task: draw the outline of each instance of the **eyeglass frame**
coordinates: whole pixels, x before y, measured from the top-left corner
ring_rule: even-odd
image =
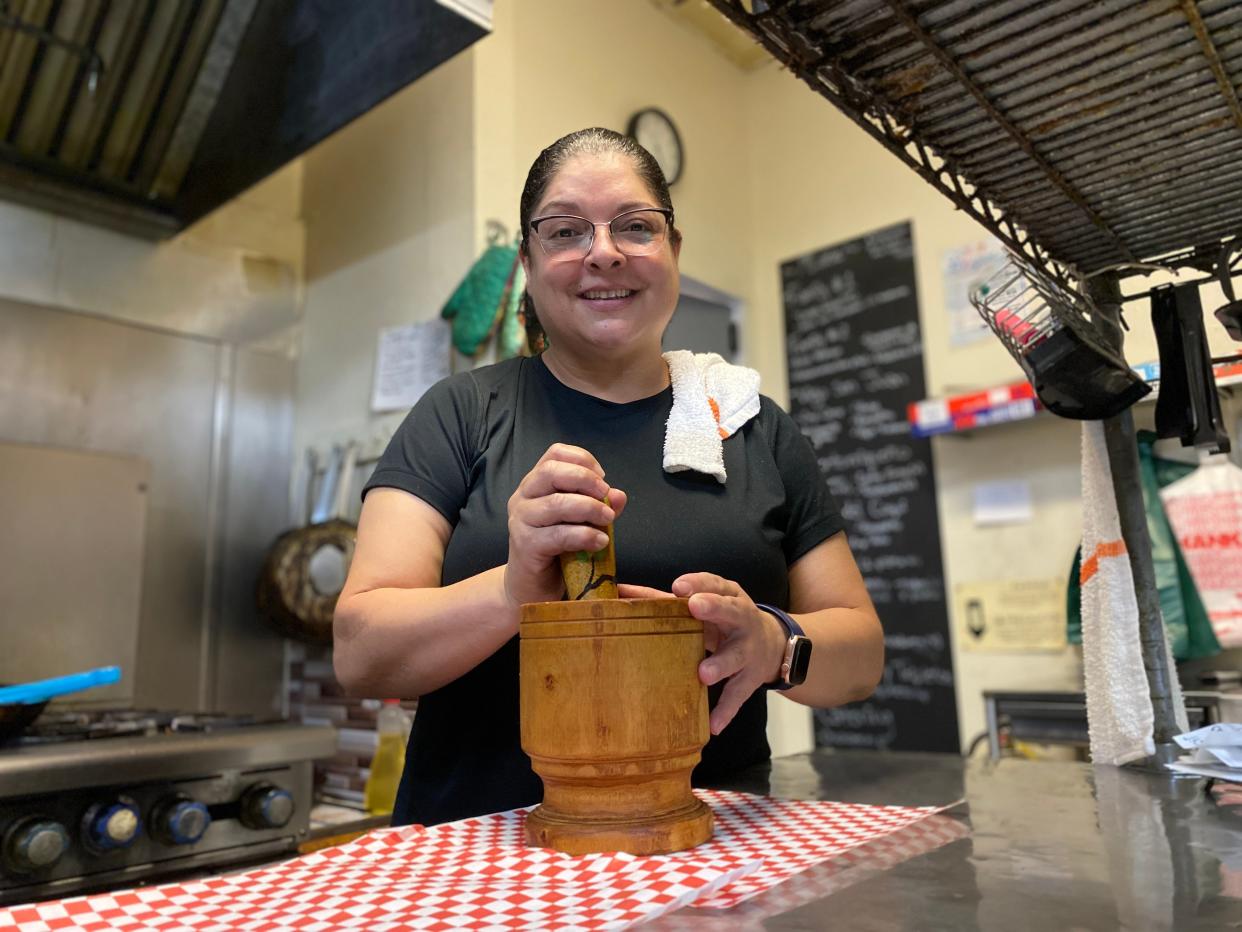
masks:
[[[655,250],[649,253],[629,254],[622,249],[611,227],[615,221],[630,214],[650,211],[662,214],[666,220],[665,241],[668,241],[668,232],[674,227],[674,212],[671,208],[657,207],[639,207],[621,212],[609,221],[597,223],[581,216],[566,214],[556,214],[533,218],[529,221],[528,225],[545,254],[551,258],[563,261],[573,261],[579,258],[585,258],[593,250],[596,227],[605,226],[609,228],[609,234],[615,248],[628,257],[640,257],[654,254]],[[573,219],[582,221],[591,226],[591,239],[581,257],[577,256],[566,258],[561,254],[551,251],[538,232],[537,225],[550,219]]]

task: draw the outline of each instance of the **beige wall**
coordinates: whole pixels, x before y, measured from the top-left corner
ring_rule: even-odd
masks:
[[[782,402],[787,401],[779,263],[794,256],[908,219],[912,223],[928,396],[1015,381],[1023,375],[995,339],[959,348],[950,347],[939,268],[943,251],[980,238],[982,229],[824,100],[787,72],[768,67],[748,81],[746,103],[749,120],[750,188],[756,223],[753,302],[746,325],[769,391]],[[948,593],[955,583],[1014,576],[1065,577],[1079,536],[1078,432],[1073,424],[1051,420],[993,428],[968,437],[950,436],[933,440],[943,560]],[[964,743],[984,727],[982,691],[989,688],[1078,688],[1078,661],[1071,651],[1049,654],[962,654],[953,645],[960,734]],[[977,529],[970,514],[975,483],[1018,477],[1030,478],[1036,519],[1029,525]]]
[[[769,393],[784,402],[785,362],[778,266],[784,259],[905,220],[912,221],[928,397],[1010,383],[1024,377],[1019,367],[994,338],[961,347],[951,346],[940,268],[944,251],[984,237],[983,229],[853,123],[788,72],[768,66],[746,82],[750,186],[755,227],[754,281],[747,330]],[[955,584],[1006,578],[1066,578],[1081,534],[1080,427],[1045,414],[1036,420],[932,439],[946,587],[950,597]],[[954,657],[959,726],[964,745],[985,726],[981,693],[987,689],[1081,689],[1081,667],[1077,649],[1046,653],[977,653],[960,651],[955,640]],[[976,484],[1022,477],[1030,482],[1034,515],[1030,524],[980,527],[973,522],[973,494]],[[1126,356],[1132,363],[1158,358],[1146,300],[1128,304]],[[1237,351],[1222,329],[1210,318],[1208,327],[1214,355]],[[1127,294],[1167,281],[1166,275],[1127,282]],[[1139,427],[1151,427],[1153,404],[1143,403],[1134,410]],[[1203,289],[1205,308],[1224,302],[1218,286]]]
[[[0,297],[299,355],[295,451],[352,437],[375,447],[386,441],[402,415],[372,416],[368,406],[377,331],[384,326],[433,318],[484,241],[487,219],[516,224],[518,196],[526,169],[540,148],[567,131],[594,124],[623,129],[631,112],[657,105],[675,118],[686,146],[686,174],[673,191],[685,237],[682,272],[742,298],[746,312],[743,340],[746,361],[761,371],[765,393],[787,402],[778,265],[784,259],[903,220],[913,221],[929,395],[1012,381],[1021,373],[994,340],[954,349],[949,344],[938,269],[943,250],[979,237],[980,229],[798,80],[772,65],[747,73],[730,64],[706,39],[678,25],[644,0],[497,0],[494,33],[184,233],[168,242],[152,243],[0,202]],[[1079,532],[1077,427],[1045,416],[1038,421],[934,440],[947,583],[1014,575],[1063,576]],[[957,655],[959,714],[964,741],[982,727],[981,689],[1076,685],[1078,661],[1066,654]],[[975,483],[1017,475],[1031,479],[1036,515],[1031,525],[981,530],[970,519],[970,500]],[[775,697],[774,742],[778,750],[795,750],[809,739],[805,717]],[[1137,362],[1156,356],[1144,306],[1131,309],[1128,357]],[[1209,319],[1214,352],[1236,348]],[[1140,422],[1150,422],[1149,404],[1137,410]],[[1219,293],[1204,289],[1209,308]]]
[[[648,2],[497,0],[493,34],[315,149],[305,160],[304,205],[308,235],[306,301],[296,449],[351,437],[379,445],[400,418],[366,414],[377,327],[431,318],[484,244],[487,221],[500,220],[513,232],[524,173],[541,148],[568,131],[596,124],[623,130],[631,113],[657,105],[676,120],[686,149],[686,172],[672,192],[685,237],[681,272],[741,298],[745,311],[742,336],[745,361],[761,371],[764,392],[787,403],[779,265],[785,259],[901,221],[913,222],[929,396],[1016,381],[1022,373],[995,340],[951,347],[939,269],[943,251],[981,238],[982,230],[821,98],[773,64],[748,73],[731,64],[707,39],[677,24]],[[1046,416],[1036,421],[934,440],[946,584],[1003,577],[1065,577],[1080,531],[1077,425]],[[1079,688],[1079,663],[1071,651],[1048,654],[955,654],[960,727],[964,742],[983,727],[983,688]],[[1017,476],[1031,481],[1035,518],[1026,526],[979,529],[970,516],[975,484]],[[794,752],[810,743],[809,715],[775,697],[772,736],[778,752]],[[1144,309],[1131,312],[1130,360],[1156,356]],[[1229,344],[1213,334],[1218,350]]]
[[[581,0],[572,4],[518,4],[504,0],[496,6],[494,33],[320,145],[304,158],[303,211],[307,230],[305,316],[299,365],[295,450],[353,439],[373,454],[393,432],[402,415],[371,415],[368,406],[377,334],[381,327],[433,318],[485,241],[488,220],[498,220],[516,234],[519,193],[528,167],[540,149],[568,131],[596,124],[623,130],[630,114],[646,106],[660,106],[676,119],[686,145],[688,174],[674,192],[679,222],[688,232],[682,254],[682,272],[747,301],[752,261],[745,177],[745,120],[737,105],[747,78],[701,38],[679,29],[649,4]],[[809,717],[777,699],[772,739],[779,750],[792,751],[810,746]],[[627,49],[625,60],[600,54],[599,46],[580,41],[583,34],[608,35],[610,48]]]
[[[476,177],[478,181],[477,236],[488,218],[503,220],[512,231],[517,222],[518,198],[527,170],[541,149],[568,132],[596,125],[623,131],[631,114],[647,106],[659,106],[675,120],[685,146],[687,170],[673,190],[678,222],[686,234],[680,261],[682,272],[732,294],[745,296],[750,289],[751,240],[745,233],[749,220],[745,194],[747,126],[738,104],[747,77],[703,39],[681,29],[649,3],[579,0],[571,4],[501,0],[496,7],[495,32],[474,47],[477,112]],[[586,35],[607,36],[607,43],[583,42]]]
[[[718,52],[707,39],[681,27],[649,3],[578,0],[573,4],[517,3],[501,0],[495,9],[495,32],[474,47],[476,159],[476,240],[481,244],[488,219],[497,219],[516,230],[519,194],[528,168],[541,149],[569,131],[597,125],[623,131],[632,113],[649,106],[660,107],[674,119],[684,145],[686,170],[672,192],[684,240],[680,260],[682,273],[751,304],[755,241],[752,230],[752,203],[747,191],[749,129],[743,103],[749,77]],[[808,712],[779,697],[771,698],[769,737],[776,753],[793,753],[810,748],[812,737]],[[765,350],[748,326],[742,333],[742,358],[749,363]],[[581,41],[584,35],[608,36],[606,44]],[[765,391],[774,392],[770,373],[765,373]]]
[[[474,100],[472,64],[469,52],[448,61],[304,155],[303,210],[307,234],[304,324],[298,368],[295,450],[330,447],[332,443],[353,439],[373,450],[390,438],[402,415],[371,415],[370,402],[378,329],[434,318],[475,255],[474,169],[476,154],[472,123]]]
[[[306,230],[304,324],[298,370],[296,450],[355,438],[371,453],[389,437],[402,415],[371,415],[368,409],[377,335],[381,327],[432,319],[486,242],[487,222],[496,219],[516,234],[519,194],[528,167],[542,147],[570,131],[595,124],[623,130],[630,115],[645,106],[660,106],[676,119],[687,148],[687,176],[674,191],[679,223],[688,231],[680,262],[684,273],[747,300],[752,262],[745,160],[745,121],[738,104],[747,77],[702,38],[680,29],[649,3],[578,0],[571,4],[502,0],[495,7],[494,33],[399,93],[312,150],[303,158],[302,211]],[[626,49],[624,60],[580,39],[585,34],[608,35],[610,48]]]
[[[678,27],[650,4],[579,0],[573,4],[517,4],[503,0],[495,6],[495,33],[314,150],[305,160],[304,212],[308,231],[306,317],[299,377],[297,449],[367,433],[373,446],[400,418],[365,416],[377,327],[432,317],[484,241],[487,220],[501,220],[513,232],[524,173],[540,149],[566,132],[594,124],[623,130],[630,113],[657,105],[676,120],[685,147],[687,172],[672,192],[685,238],[681,271],[741,298],[746,309],[743,343],[747,361],[761,371],[765,393],[787,402],[778,265],[785,258],[904,219],[914,218],[928,343],[944,340],[942,323],[926,310],[936,288],[936,249],[977,237],[977,229],[811,92],[774,66],[749,74],[732,65],[703,38]],[[965,360],[929,358],[930,383],[971,385],[1015,378],[1017,370],[998,346],[987,344],[967,351]],[[810,744],[809,715],[774,697],[772,739],[778,753],[799,751]],[[1071,489],[1047,519],[1072,540],[1077,513]],[[987,467],[967,465],[963,474],[941,477],[948,490],[967,493],[970,475],[991,476]],[[610,48],[626,49],[624,66],[580,39],[583,34],[608,35]],[[946,533],[946,561],[973,542],[957,543]],[[1076,441],[1071,435],[1063,457],[1074,471]],[[964,681],[962,694],[977,694],[980,683]],[[429,233],[451,229],[451,240]],[[1064,661],[1051,664],[1060,679]],[[1013,681],[1003,669],[996,682]]]

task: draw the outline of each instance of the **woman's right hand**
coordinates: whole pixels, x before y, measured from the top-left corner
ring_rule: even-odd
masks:
[[[509,553],[504,576],[505,596],[515,608],[523,603],[559,600],[565,591],[559,561],[560,553],[582,550],[595,551],[607,545],[607,534],[600,529],[615,521],[625,507],[627,497],[623,491],[610,487],[604,480],[604,471],[592,454],[582,448],[558,443],[549,447],[532,470],[525,476],[508,502]]]

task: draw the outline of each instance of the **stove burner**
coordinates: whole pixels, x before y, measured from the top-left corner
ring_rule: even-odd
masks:
[[[12,743],[19,747],[116,737],[192,732],[207,732],[237,728],[264,723],[252,715],[234,715],[206,712],[190,713],[140,709],[106,709],[102,710],[47,710]]]

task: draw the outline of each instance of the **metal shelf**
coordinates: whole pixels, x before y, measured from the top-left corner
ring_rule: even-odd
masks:
[[[1028,419],[1035,416],[1042,409],[1031,385],[1026,380],[982,390],[913,402],[908,406],[907,417],[914,437],[926,437],[947,433],[958,433],[998,424]]]
[[[1026,420],[1034,417],[1043,410],[1029,382],[1020,381],[978,391],[922,400],[908,405],[907,416],[913,437],[925,437],[949,433],[961,433],[999,424]],[[1242,384],[1242,362],[1216,364],[1214,368],[1217,388],[1229,388]],[[1133,367],[1157,390],[1140,400],[1139,404],[1151,403],[1158,397],[1159,363],[1146,363]]]
[[[1233,0],[1176,0],[1164,5],[1123,0],[988,0],[710,0],[717,9],[751,34],[789,69],[1012,249],[1024,253],[1064,282],[1113,266],[1217,245],[1242,231],[1242,109],[1236,90],[1242,83],[1242,5]]]

